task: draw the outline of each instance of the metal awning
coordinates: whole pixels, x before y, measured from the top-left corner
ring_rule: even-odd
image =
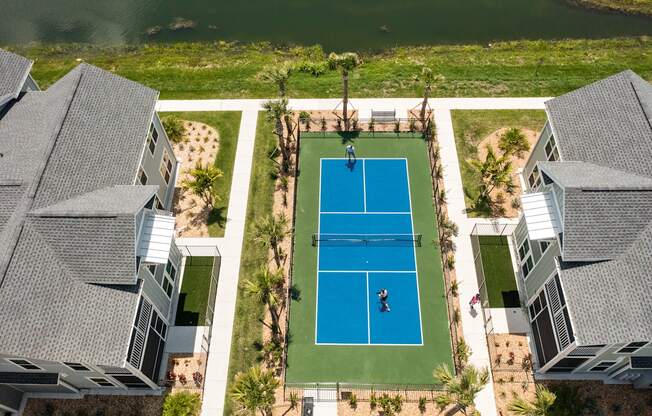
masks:
[[[561,230],[560,222],[557,208],[552,192],[525,193],[521,196],[522,208],[526,223],[530,240],[545,240],[554,239]]]
[[[138,256],[140,256],[142,262],[148,263],[165,264],[167,263],[172,242],[174,236],[175,220],[174,216],[164,215],[158,215],[153,212],[146,212],[144,218],[138,248]]]

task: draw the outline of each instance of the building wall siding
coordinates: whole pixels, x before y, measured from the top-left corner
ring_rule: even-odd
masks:
[[[141,165],[147,176],[147,184],[160,186],[157,195],[166,210],[171,210],[172,196],[174,192],[175,185],[174,180],[176,173],[177,165],[177,161],[174,155],[173,150],[157,114],[155,114],[152,122],[158,133],[158,138],[156,146],[153,153],[151,153],[147,142],[145,145]],[[167,152],[173,165],[169,183],[167,185],[160,171],[164,152]]]
[[[540,134],[536,144],[532,150],[531,154],[526,164],[523,169],[523,177],[528,187],[529,187],[528,179],[534,167],[538,161],[543,161],[547,160],[544,148],[548,138],[552,133],[549,122],[547,120],[543,129]],[[528,188],[527,192],[531,191]]]

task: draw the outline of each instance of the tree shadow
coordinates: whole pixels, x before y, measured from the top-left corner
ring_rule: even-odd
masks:
[[[187,311],[185,309],[185,305],[187,297],[187,293],[180,293],[179,297],[176,317],[175,322],[175,326],[197,326],[199,321],[199,312]]]
[[[291,300],[296,301],[300,301],[301,299],[301,291],[297,286],[296,284],[292,284],[289,291]]]
[[[224,230],[227,220],[227,210],[228,206],[224,205],[214,207],[208,214],[207,221],[207,226],[216,225]]]

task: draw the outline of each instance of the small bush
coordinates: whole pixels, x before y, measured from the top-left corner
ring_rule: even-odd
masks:
[[[171,115],[165,117],[161,120],[162,124],[167,135],[171,142],[176,143],[181,141],[185,133],[185,128],[183,123],[178,117]]]
[[[177,393],[166,396],[163,406],[162,416],[198,416],[201,408],[201,400],[199,394],[182,391],[182,392]]]
[[[420,397],[418,403],[418,408],[421,413],[425,413],[426,411],[427,399],[424,397]]]
[[[349,405],[354,411],[357,407],[357,397],[355,393],[352,393],[349,398]]]

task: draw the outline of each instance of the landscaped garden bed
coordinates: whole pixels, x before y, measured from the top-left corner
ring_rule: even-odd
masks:
[[[225,228],[241,114],[240,112],[183,112],[179,113],[163,113],[162,119],[170,137],[177,160],[181,163],[176,185],[174,208],[177,232],[180,237],[223,237]],[[213,174],[215,179],[210,193],[200,194],[192,184],[194,177],[193,170],[199,167],[206,169],[218,169]],[[177,133],[171,134],[173,128]]]
[[[166,373],[164,381],[170,390],[170,393],[176,393],[180,391],[188,391],[202,395],[206,370],[207,353],[198,353],[186,354],[176,353],[170,355],[168,360]]]
[[[520,182],[517,171],[524,166],[529,156],[529,152],[534,146],[546,119],[545,112],[538,110],[453,110],[452,117],[468,215],[474,217],[517,217],[520,208],[518,196],[520,192]],[[514,137],[520,135],[520,143],[526,146],[511,152],[501,149],[501,138],[510,134]],[[487,175],[483,177],[483,169]]]

